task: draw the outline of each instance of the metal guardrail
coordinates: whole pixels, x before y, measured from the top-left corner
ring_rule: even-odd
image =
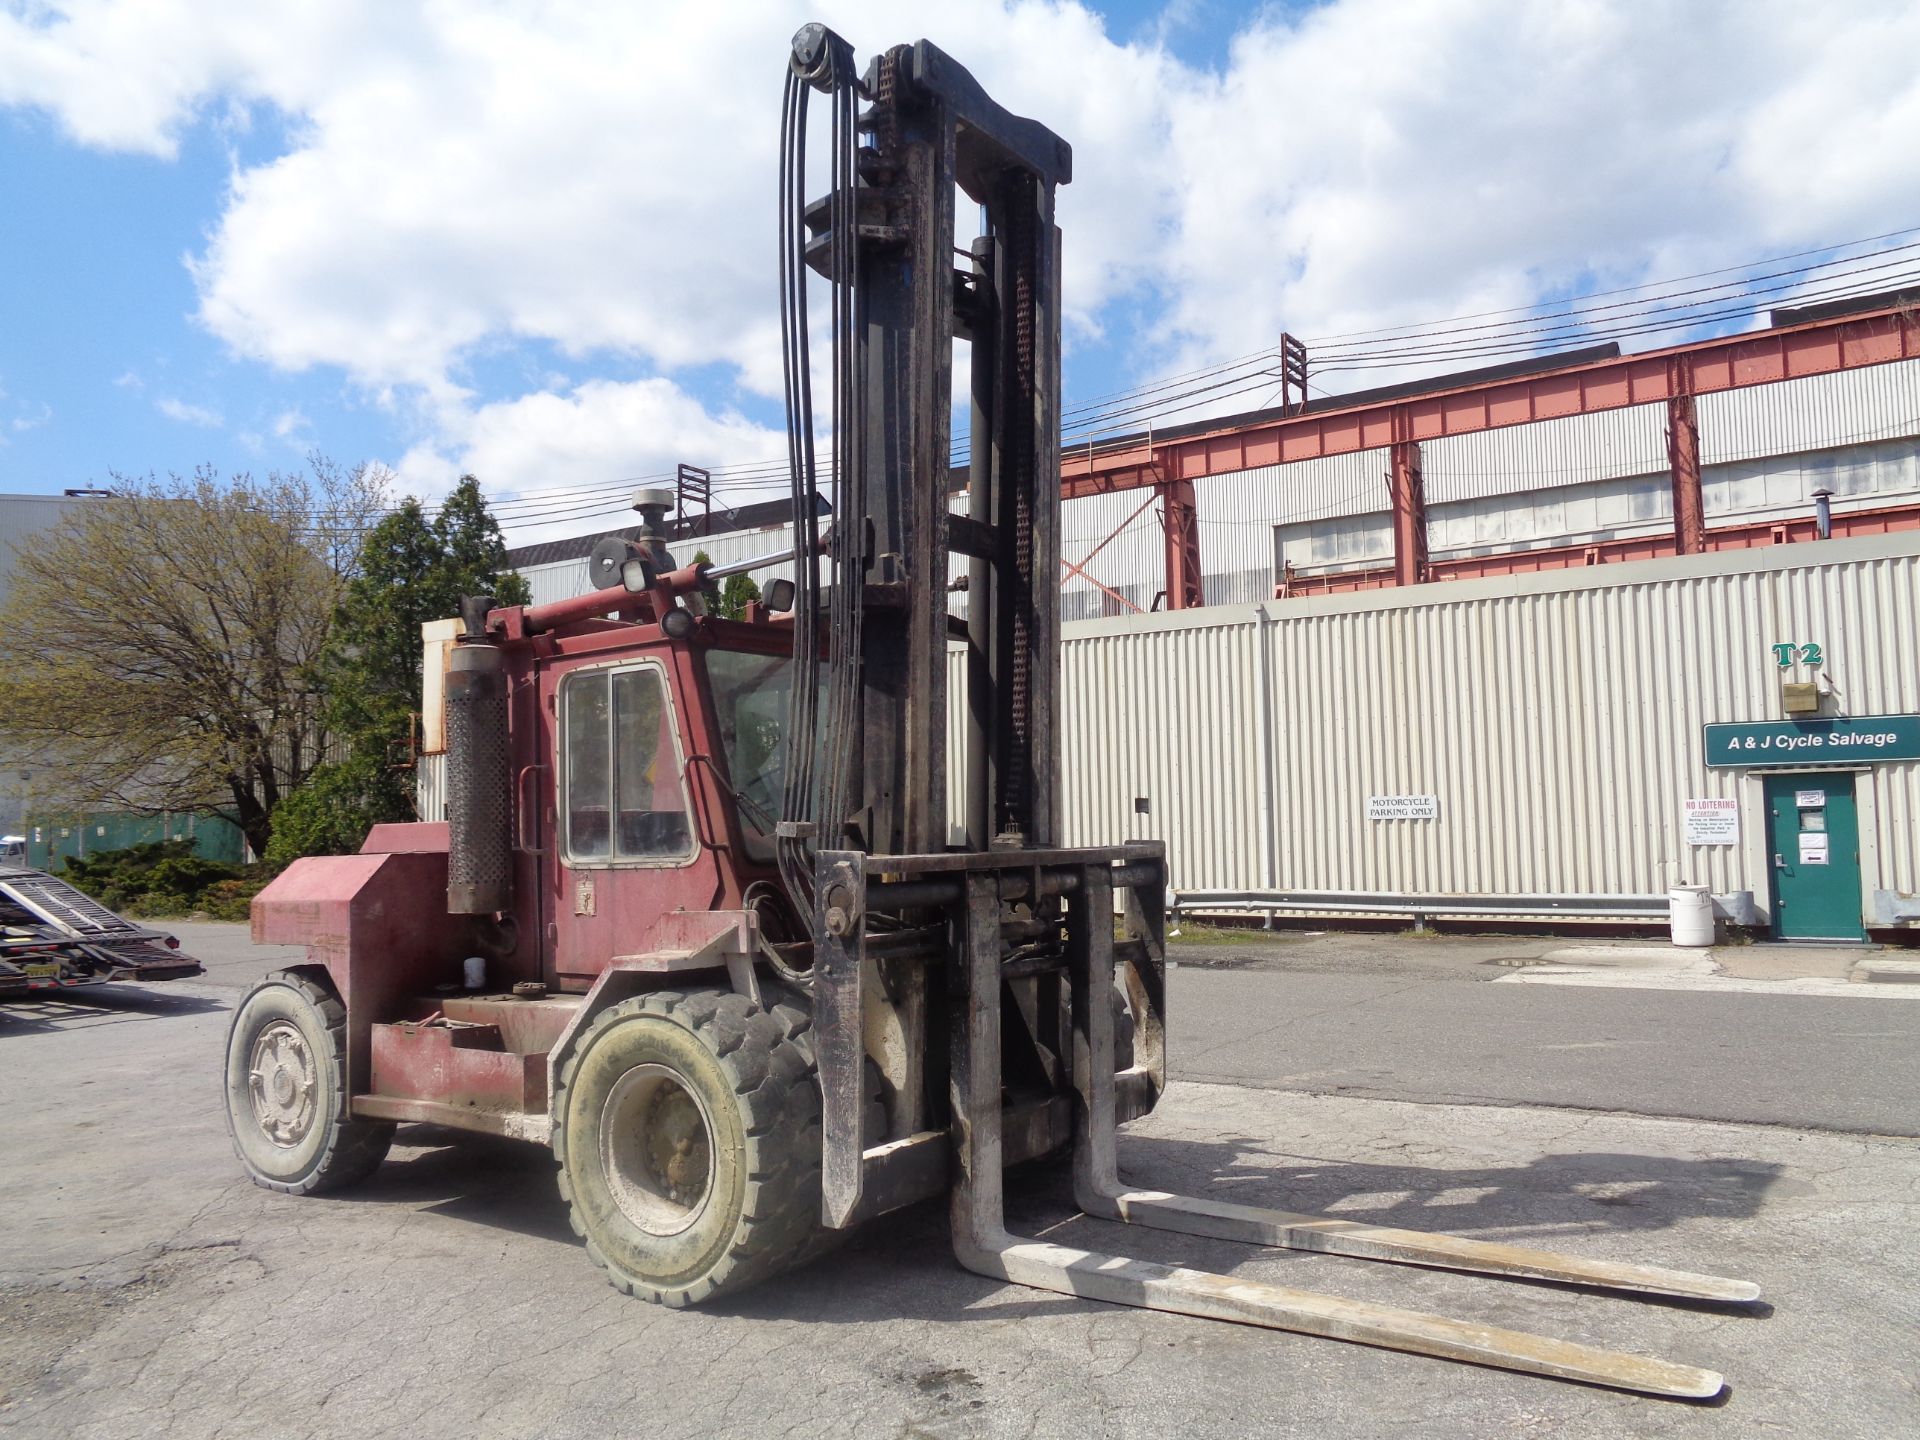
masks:
[[[1174,890],[1173,900],[1175,911],[1238,910],[1428,916],[1566,916],[1572,918],[1667,920],[1670,906],[1666,895],[1598,894],[1468,895],[1411,895],[1398,893],[1342,891],[1197,890]]]
[[[1411,915],[1417,920],[1430,916],[1521,918],[1560,916],[1577,919],[1668,920],[1670,913],[1667,895],[1595,894],[1465,895],[1414,895],[1384,892],[1189,889],[1169,892],[1174,912],[1215,910],[1370,915]],[[1715,918],[1733,925],[1751,927],[1766,923],[1751,891],[1735,891],[1711,896]]]

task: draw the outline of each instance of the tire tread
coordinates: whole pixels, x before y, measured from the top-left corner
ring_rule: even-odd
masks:
[[[328,1054],[319,1059],[331,1069],[337,1109],[325,1122],[328,1128],[323,1148],[310,1174],[297,1181],[285,1181],[261,1174],[240,1154],[245,1170],[256,1185],[278,1193],[294,1195],[320,1194],[349,1187],[368,1178],[387,1157],[396,1127],[390,1122],[353,1119],[347,1111],[350,1104],[346,1049],[346,1008],[334,992],[308,975],[294,969],[270,972],[248,994],[247,1000],[260,989],[274,984],[293,990],[313,1009],[326,1031]],[[228,1047],[248,1003],[245,998],[236,1009]],[[226,1116],[231,1136],[236,1122],[229,1103]]]
[[[811,1016],[783,1002],[764,1009],[747,997],[730,991],[657,991],[613,1004],[596,1016],[576,1042],[561,1069],[553,1103],[552,1147],[559,1162],[559,1183],[573,1229],[586,1240],[590,1257],[606,1271],[614,1288],[639,1298],[677,1308],[746,1289],[810,1257],[819,1227],[821,1142],[819,1089],[810,1032]],[[619,1270],[589,1237],[566,1169],[568,1097],[581,1059],[608,1029],[640,1014],[666,1018],[692,1033],[716,1058],[738,1100],[745,1143],[742,1208],[731,1244],[708,1273],[682,1289],[659,1290]]]

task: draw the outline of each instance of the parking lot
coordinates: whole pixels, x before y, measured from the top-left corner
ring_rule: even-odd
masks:
[[[1406,1036],[1373,1019],[1350,1037],[1345,1058],[1370,1084],[1320,1084],[1285,1063],[1287,1034],[1324,1048],[1358,1006],[1417,1025],[1439,1005],[1542,1003],[1571,992],[1490,983],[1484,952],[1372,936],[1366,959],[1316,961],[1287,943],[1226,963],[1199,951],[1172,978],[1175,1083],[1157,1113],[1122,1132],[1121,1165],[1133,1180],[1167,1189],[1749,1278],[1767,1292],[1771,1314],[1654,1304],[1133,1230],[1077,1217],[1062,1176],[1042,1171],[1009,1179],[1010,1223],[1029,1234],[1627,1349],[1724,1371],[1732,1391],[1713,1407],[1657,1401],[1320,1340],[1112,1307],[1005,1286],[963,1272],[946,1253],[944,1212],[926,1205],[868,1226],[828,1259],[720,1307],[672,1313],[622,1298],[603,1282],[568,1229],[545,1151],[412,1126],[370,1184],[337,1198],[294,1200],[254,1188],[239,1175],[221,1121],[217,1063],[231,1001],[275,960],[234,928],[190,927],[210,973],[199,982],[10,1005],[0,1021],[0,1429],[49,1436],[570,1435],[753,1436],[1696,1436],[1903,1436],[1920,1422],[1920,1253],[1907,1230],[1920,1197],[1916,1127],[1697,1118],[1720,1110],[1708,1079],[1655,1114],[1538,1101],[1552,1065],[1530,1058],[1514,1095],[1448,1096],[1450,1073],[1397,1067]],[[1763,1023],[1821,1044],[1911,1051],[1920,1006],[1903,999],[1741,996],[1720,1000],[1730,1033]],[[1676,992],[1646,990],[1619,1000],[1670,1014]],[[1693,1076],[1725,1072],[1717,1034]],[[1601,1028],[1629,1039],[1653,1020]]]

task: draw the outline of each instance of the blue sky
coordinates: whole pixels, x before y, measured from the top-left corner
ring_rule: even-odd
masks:
[[[682,459],[726,467],[780,453],[770,199],[779,56],[795,23],[818,13],[867,49],[928,33],[1013,107],[1044,118],[1076,144],[1077,181],[1061,199],[1068,257],[1067,392],[1084,398],[1263,348],[1283,329],[1310,336],[1445,317],[1729,264],[1920,223],[1920,84],[1907,60],[1920,49],[1915,6],[1870,0],[1814,16],[1805,5],[1644,0],[1348,0],[1246,8],[1214,0],[907,4],[868,0],[620,7],[560,3],[532,29],[507,5],[432,6],[352,0],[269,15],[239,0],[0,0],[0,491],[50,492],[149,471],[294,469],[310,452],[393,467],[402,487],[432,494],[472,467],[498,496],[587,495],[525,514],[592,529],[593,495]]]

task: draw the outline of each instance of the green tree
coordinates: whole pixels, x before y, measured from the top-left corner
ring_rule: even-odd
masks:
[[[422,622],[455,616],[463,596],[488,594],[503,604],[526,604],[530,596],[524,579],[507,569],[505,542],[473,476],[466,475],[431,518],[418,500],[410,496],[368,532],[359,552],[356,575],[346,587],[319,670],[327,696],[327,720],[352,748],[349,758],[318,770],[306,788],[286,803],[283,836],[268,858],[283,862],[304,854],[347,852],[357,848],[371,824],[414,818],[410,762],[415,721],[422,690]]]
[[[222,476],[209,469],[165,480],[113,477],[113,495],[74,506],[66,519],[18,549],[12,589],[0,618],[0,734],[33,757],[38,803],[71,810],[202,811],[233,820],[258,854],[269,847],[275,808],[303,782],[329,748],[328,717],[315,677],[357,538],[384,503],[385,473],[367,466],[344,473],[317,455],[309,473]]]
[[[720,618],[734,620],[742,619],[749,603],[761,600],[763,592],[749,574],[736,574],[726,578],[724,586],[707,585],[705,592],[710,612]],[[701,549],[693,558],[693,564],[712,564],[711,556]]]

